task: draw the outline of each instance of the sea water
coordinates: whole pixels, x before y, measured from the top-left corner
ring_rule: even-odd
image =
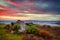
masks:
[[[60,26],[60,21],[46,21],[34,20],[24,20],[25,23],[32,23],[41,25],[45,25],[56,26]],[[12,22],[16,22],[16,20],[10,20],[6,21],[5,19],[5,21],[3,20],[1,21],[0,19],[0,24],[10,24]]]

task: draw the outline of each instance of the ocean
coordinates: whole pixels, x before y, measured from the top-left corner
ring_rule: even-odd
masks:
[[[45,25],[56,26],[60,26],[60,21],[59,20],[55,20],[47,21],[35,20],[22,20],[26,23],[32,23],[41,25]],[[12,22],[16,22],[16,20],[0,20],[0,24],[10,24]]]

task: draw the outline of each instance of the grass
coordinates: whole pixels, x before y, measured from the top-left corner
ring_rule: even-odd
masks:
[[[4,28],[6,24],[0,24],[0,28],[4,29],[2,28]]]
[[[53,31],[55,32],[57,40],[60,40],[60,27],[55,27]]]
[[[0,24],[0,29],[1,27],[0,32],[0,40],[22,40],[23,35],[22,34],[20,35],[16,34],[12,34],[7,32],[6,31],[4,28],[5,24]]]
[[[6,30],[4,28],[6,24],[0,24],[0,40],[23,40],[21,39],[25,36],[22,34],[13,34],[6,32]],[[43,26],[43,29],[47,29],[46,30],[48,29],[49,33],[51,29],[51,32],[54,32],[52,33],[56,35],[56,40],[60,40],[60,26],[51,26],[51,28],[44,28]],[[40,25],[37,27],[40,27],[41,30],[42,28]],[[27,36],[26,38],[28,38]],[[30,36],[30,35],[29,34],[29,36]]]

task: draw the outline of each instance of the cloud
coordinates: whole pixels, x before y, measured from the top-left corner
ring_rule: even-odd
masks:
[[[25,0],[10,0],[13,2],[23,2]]]
[[[26,10],[31,9],[31,11],[35,11],[34,10],[40,13],[39,11],[45,12],[58,12],[59,15],[60,13],[60,0],[0,0],[0,5],[6,6],[11,8],[16,9],[14,8]],[[54,14],[55,13],[53,13],[53,14]],[[56,14],[57,14],[58,13],[56,13]]]
[[[60,20],[59,18],[60,18],[60,15],[51,15],[51,14],[19,14],[20,16],[16,15],[15,16],[0,16],[0,19],[5,19],[6,20],[6,19],[9,20],[10,19],[10,20]],[[21,15],[23,15],[21,16]],[[24,16],[22,17],[22,16]]]
[[[6,3],[6,0],[0,0],[0,5],[8,6],[4,3]]]
[[[44,11],[55,12],[59,12],[60,10],[60,4],[59,6],[60,2],[59,0],[28,0],[28,4],[27,1],[25,4],[24,0],[14,0],[16,1],[14,1],[10,3],[9,4],[10,0],[7,4],[8,6],[12,8],[16,8],[23,9],[28,9],[29,5],[30,7],[31,5],[32,9],[37,8],[37,10]],[[14,3],[17,2],[18,2],[19,1],[19,3]],[[26,1],[27,0],[25,0],[25,1]],[[34,4],[31,4],[32,3]],[[21,4],[21,5],[20,6],[20,4]]]

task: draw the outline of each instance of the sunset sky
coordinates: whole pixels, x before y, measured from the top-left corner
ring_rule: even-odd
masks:
[[[60,0],[0,0],[0,20],[60,20]]]

